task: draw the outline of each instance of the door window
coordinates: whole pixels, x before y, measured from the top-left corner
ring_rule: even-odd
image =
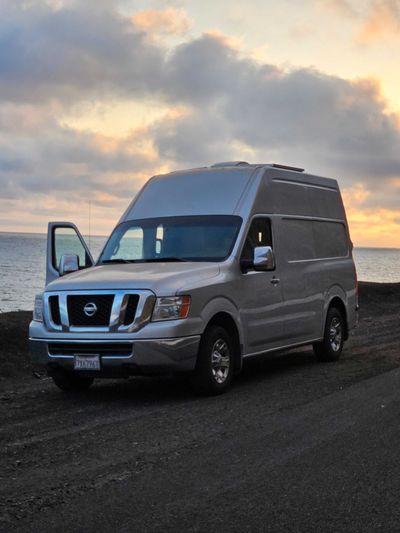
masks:
[[[253,261],[254,255],[254,248],[262,246],[268,246],[272,247],[272,239],[271,224],[269,219],[265,218],[255,218],[252,222],[243,248],[242,255],[242,260],[249,261]]]
[[[54,234],[53,267],[57,270],[59,269],[60,261],[62,256],[68,254],[73,254],[78,256],[79,260],[79,268],[85,268],[91,265],[90,259],[86,253],[86,251],[78,235],[74,229],[69,227],[56,227],[54,230]]]

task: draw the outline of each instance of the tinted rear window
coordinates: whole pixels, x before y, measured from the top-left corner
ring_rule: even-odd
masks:
[[[319,221],[313,221],[314,239],[315,241],[316,257],[321,258],[343,257],[348,254],[348,242],[345,227],[342,223]]]
[[[343,223],[298,219],[282,219],[287,261],[293,261],[340,257],[345,257],[348,253],[348,241],[345,227]]]

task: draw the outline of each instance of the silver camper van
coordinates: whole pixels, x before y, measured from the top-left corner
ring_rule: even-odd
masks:
[[[187,373],[198,392],[217,394],[226,390],[246,358],[300,345],[312,345],[317,358],[322,361],[336,361],[357,318],[357,282],[347,221],[338,185],[335,180],[308,174],[301,169],[275,164],[249,164],[245,162],[225,162],[206,167],[155,176],[148,181],[129,206],[109,238],[96,263],[76,226],[67,222],[49,223],[47,251],[47,278],[44,292],[36,296],[33,320],[30,326],[30,347],[33,364],[46,370],[57,386],[67,391],[88,389],[95,378],[168,373]]]

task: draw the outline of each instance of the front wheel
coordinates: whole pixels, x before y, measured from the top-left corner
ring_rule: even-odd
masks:
[[[209,326],[204,333],[201,340],[196,368],[192,379],[192,383],[196,392],[206,395],[216,395],[225,392],[229,387],[232,380],[234,367],[233,346],[229,335],[223,327],[219,326]]]
[[[335,361],[339,359],[343,348],[345,328],[343,315],[339,309],[333,307],[328,310],[325,327],[323,341],[313,344],[314,353],[319,360],[324,362]]]
[[[57,387],[65,392],[80,392],[88,390],[92,384],[95,378],[85,377],[80,377],[77,373],[64,371],[60,371],[52,376],[53,381]]]

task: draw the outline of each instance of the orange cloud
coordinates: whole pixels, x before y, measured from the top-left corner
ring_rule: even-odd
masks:
[[[210,29],[203,35],[209,36],[226,47],[238,50],[242,50],[244,45],[243,42],[243,37],[229,36],[217,29]]]
[[[152,34],[183,35],[188,31],[190,24],[187,14],[183,9],[169,8],[162,10],[150,9],[138,11],[132,18],[134,25],[147,33]]]
[[[352,241],[354,242],[355,246],[388,247],[400,248],[400,210],[378,209],[370,209],[366,210],[350,209],[347,213]]]
[[[352,208],[361,204],[369,197],[371,193],[366,188],[364,184],[359,183],[352,187],[347,188],[342,191],[343,200],[346,207],[348,209]]]
[[[377,41],[389,38],[398,38],[400,35],[400,4],[399,0],[366,0],[357,4],[348,0],[314,0],[316,6],[321,9],[325,10],[327,9],[346,18],[355,20],[358,28],[355,34],[355,39],[356,43],[363,46],[370,45]]]
[[[326,7],[339,14],[347,16],[356,14],[349,0],[316,0],[317,7],[326,8]]]
[[[398,0],[375,0],[372,4],[366,19],[357,35],[357,42],[362,45],[367,45],[389,36],[394,37],[399,37],[400,33],[400,6]]]
[[[351,237],[355,246],[388,247],[400,248],[400,210],[396,210],[380,208],[363,209],[351,207],[347,209],[347,216],[349,224]]]
[[[400,209],[392,209],[376,207],[367,207],[364,205],[371,195],[371,190],[370,192],[363,183],[358,183],[352,187],[343,190],[342,194],[349,224],[351,237],[355,246],[378,247],[391,247],[400,248]]]

